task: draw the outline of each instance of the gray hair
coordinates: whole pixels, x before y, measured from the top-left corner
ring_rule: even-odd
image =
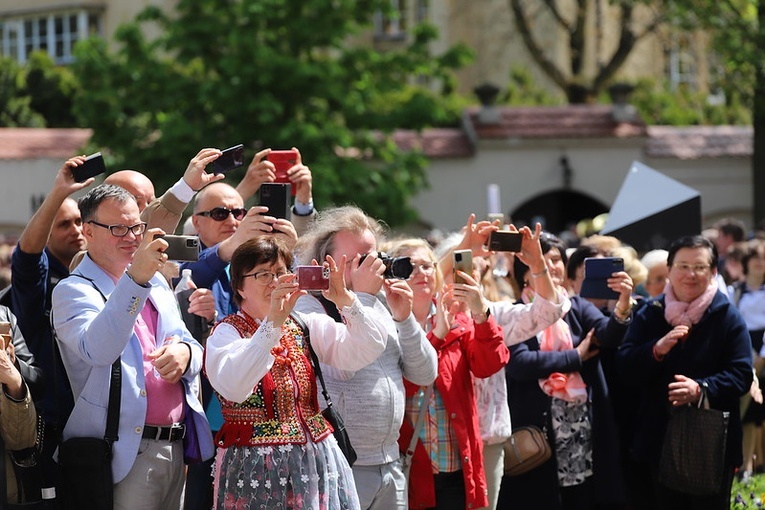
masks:
[[[85,195],[79,199],[78,205],[83,223],[94,220],[96,212],[101,203],[108,199],[112,199],[119,203],[123,203],[129,201],[137,202],[134,196],[122,187],[110,184],[102,184],[92,189]]]
[[[318,213],[316,220],[311,224],[307,233],[300,237],[296,250],[298,264],[309,264],[313,258],[320,263],[325,260],[326,255],[333,251],[333,242],[336,235],[341,232],[347,231],[360,234],[367,230],[371,231],[379,243],[385,232],[384,228],[380,222],[364,213],[359,207],[349,205],[329,209]]]

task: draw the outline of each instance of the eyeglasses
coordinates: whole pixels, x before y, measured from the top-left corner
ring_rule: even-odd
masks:
[[[146,231],[147,223],[143,222],[128,226],[120,224],[112,225],[108,225],[92,220],[88,222],[109,230],[112,236],[118,237],[122,237],[126,236],[128,232],[132,232],[134,236],[142,235]]]
[[[435,271],[435,267],[433,263],[420,263],[412,262],[412,274],[418,270],[426,275],[431,275]]]
[[[243,208],[237,208],[231,209],[220,207],[216,207],[208,211],[196,213],[197,216],[202,216],[209,217],[215,221],[223,222],[231,215],[238,221],[242,220],[248,211]]]
[[[290,271],[284,271],[277,273],[270,271],[258,271],[258,272],[247,274],[241,278],[253,277],[258,284],[263,285],[268,285],[279,278],[287,274],[291,274]]]
[[[703,274],[710,268],[710,265],[706,265],[700,264],[693,265],[684,263],[677,263],[672,265],[672,268],[684,273],[689,273],[691,272],[698,275]]]

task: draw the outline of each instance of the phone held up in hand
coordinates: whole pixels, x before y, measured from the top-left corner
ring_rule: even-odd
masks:
[[[453,253],[453,277],[454,283],[467,283],[462,277],[457,274],[457,271],[461,271],[467,273],[468,275],[472,275],[472,251],[468,249],[469,250],[455,250]]]
[[[329,290],[329,268],[322,266],[304,265],[306,266],[296,266],[296,272],[299,289],[309,291]]]
[[[288,170],[297,164],[297,150],[272,150],[265,158],[275,166],[275,181],[273,182],[288,184],[291,182],[287,174]],[[291,194],[294,196],[296,192],[296,188],[294,186],[291,190]]]
[[[240,167],[243,166],[243,144],[239,144],[223,150],[221,155],[217,159],[212,162],[212,171],[216,174],[225,173]]]
[[[168,260],[179,261],[198,261],[200,251],[199,236],[169,235],[157,236],[163,238],[168,244],[168,248],[163,252],[168,256]]]
[[[587,298],[600,299],[618,299],[619,293],[610,289],[607,282],[613,273],[624,271],[624,260],[619,257],[592,257],[584,259],[584,278],[580,292],[580,296]]]
[[[277,218],[290,219],[290,194],[291,184],[275,183],[263,183],[260,188],[260,196],[259,205],[268,207],[268,215]]]
[[[513,252],[520,252],[522,243],[523,236],[520,232],[500,231],[491,231],[488,243],[488,248],[490,251]]]
[[[100,152],[97,152],[86,157],[84,163],[81,165],[71,169],[72,175],[76,182],[83,182],[90,178],[101,174],[106,171],[104,160]]]

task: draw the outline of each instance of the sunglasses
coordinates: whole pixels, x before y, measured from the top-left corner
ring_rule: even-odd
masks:
[[[231,215],[238,221],[242,220],[248,211],[243,208],[228,209],[221,207],[216,207],[208,211],[196,213],[197,216],[202,216],[209,217],[215,221],[224,221]]]

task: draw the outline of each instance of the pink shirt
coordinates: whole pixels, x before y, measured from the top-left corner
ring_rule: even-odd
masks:
[[[158,312],[153,304],[148,299],[135,323],[134,330],[139,340],[143,355],[143,368],[145,379],[147,402],[146,424],[158,426],[165,426],[182,422],[184,411],[184,390],[181,382],[171,384],[161,379],[148,355],[163,344],[157,343],[156,336],[158,317]]]

